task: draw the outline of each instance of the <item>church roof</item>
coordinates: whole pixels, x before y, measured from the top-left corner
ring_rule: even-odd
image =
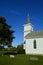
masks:
[[[26,39],[35,38],[43,38],[43,30],[38,30],[40,31],[34,31],[30,33],[28,33],[25,37]]]
[[[28,23],[30,23],[30,17],[28,13],[27,22]]]

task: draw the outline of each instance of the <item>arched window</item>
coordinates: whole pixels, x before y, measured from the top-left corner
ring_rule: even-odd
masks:
[[[34,49],[36,49],[36,40],[34,40]]]

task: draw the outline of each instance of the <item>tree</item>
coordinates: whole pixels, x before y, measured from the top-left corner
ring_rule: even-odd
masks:
[[[22,44],[17,46],[17,50],[18,54],[24,54],[25,52],[23,48],[23,45]]]
[[[5,17],[1,16],[0,17],[0,46],[5,46],[6,44],[9,48],[12,44],[12,42],[15,37],[14,38],[13,33],[14,31],[10,29],[11,27],[11,25],[8,25],[6,22],[6,21]]]

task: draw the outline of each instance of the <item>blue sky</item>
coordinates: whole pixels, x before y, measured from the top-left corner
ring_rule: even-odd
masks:
[[[6,22],[11,25],[12,25],[12,28],[11,29],[15,30],[15,33],[13,34],[15,37],[15,38],[12,43],[13,46],[18,46],[16,45],[20,44],[24,42],[23,38],[24,40],[23,33],[23,26],[26,22],[27,17],[28,13],[29,13],[31,21],[31,22],[34,26],[34,30],[43,30],[43,0],[0,0],[0,16],[4,16],[5,17],[7,21]]]

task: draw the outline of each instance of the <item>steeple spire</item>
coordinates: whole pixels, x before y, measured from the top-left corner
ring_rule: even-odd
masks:
[[[28,13],[27,22],[28,23],[30,23],[30,17]]]

